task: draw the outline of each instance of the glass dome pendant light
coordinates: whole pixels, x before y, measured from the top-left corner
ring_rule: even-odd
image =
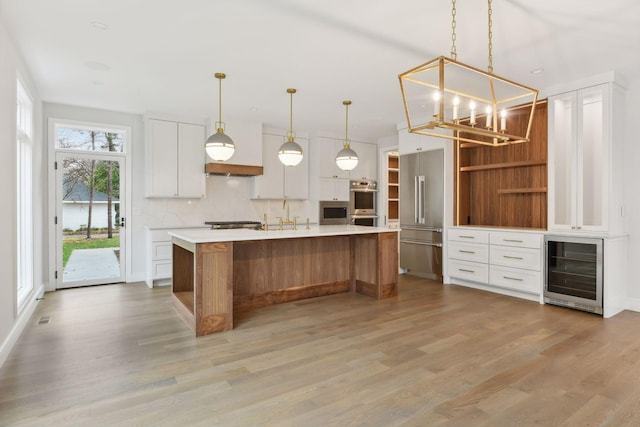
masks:
[[[280,146],[278,153],[279,160],[286,166],[296,166],[303,160],[303,152],[301,147],[294,139],[294,133],[292,129],[293,96],[294,93],[296,93],[296,89],[292,88],[288,88],[286,93],[289,93],[291,98],[290,105],[290,128],[287,135],[287,141]]]
[[[335,159],[337,166],[341,169],[345,171],[349,171],[354,169],[357,165],[359,160],[357,154],[354,150],[350,148],[348,136],[348,111],[351,100],[344,100],[343,104],[346,108],[346,120],[345,133],[344,148],[338,152]]]
[[[215,73],[214,75],[219,81],[219,119],[215,124],[217,131],[206,140],[205,149],[208,156],[215,161],[227,161],[233,156],[236,147],[232,139],[224,133],[224,124],[222,121],[221,83],[226,76],[224,73]]]

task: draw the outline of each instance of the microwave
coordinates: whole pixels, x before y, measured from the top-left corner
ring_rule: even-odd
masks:
[[[345,201],[319,201],[319,225],[344,225],[349,224],[350,220],[349,207],[349,202]]]

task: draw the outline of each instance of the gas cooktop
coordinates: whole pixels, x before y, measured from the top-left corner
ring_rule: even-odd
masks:
[[[252,229],[257,230],[261,229],[262,225],[260,222],[254,221],[208,221],[204,223],[211,226],[211,229]]]

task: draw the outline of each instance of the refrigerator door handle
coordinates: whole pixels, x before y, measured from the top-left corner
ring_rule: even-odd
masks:
[[[414,176],[414,221],[416,224],[419,223],[419,189],[418,176]]]
[[[418,227],[406,226],[400,223],[401,229],[406,230],[425,231],[429,231],[438,233],[442,233],[443,232],[442,228],[438,227]]]
[[[416,222],[420,224],[425,224],[425,176],[417,176],[418,199],[418,216]]]

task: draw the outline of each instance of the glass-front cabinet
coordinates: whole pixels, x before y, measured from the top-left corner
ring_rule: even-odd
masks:
[[[595,233],[600,234],[624,232],[624,211],[623,200],[625,152],[624,140],[626,91],[622,80],[612,72],[577,82],[573,88],[550,90],[548,100],[548,230],[584,234]]]
[[[607,205],[608,201],[607,187],[610,163],[609,122],[609,85],[604,84],[549,97],[549,191],[550,195],[548,229],[564,230],[607,231],[608,227]]]

